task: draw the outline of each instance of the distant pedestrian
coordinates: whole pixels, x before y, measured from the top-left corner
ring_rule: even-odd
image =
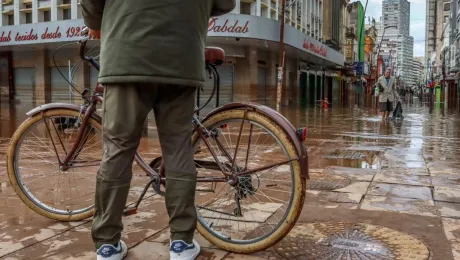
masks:
[[[322,100],[322,105],[325,110],[327,110],[329,105],[328,98],[324,98],[323,102]]]
[[[382,121],[387,120],[391,111],[393,111],[393,103],[395,100],[396,88],[395,84],[396,82],[395,78],[391,76],[391,69],[387,69],[384,76],[381,76],[378,80],[377,84],[379,84],[379,101],[380,109],[382,113]]]

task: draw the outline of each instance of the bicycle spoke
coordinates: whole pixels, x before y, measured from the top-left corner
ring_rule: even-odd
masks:
[[[222,194],[222,189],[209,200],[207,205],[197,204],[199,214],[206,226],[215,233],[229,240],[240,240],[244,241],[262,237],[272,232],[285,215],[289,199],[292,195],[292,181],[278,180],[279,175],[290,174],[292,162],[297,159],[292,159],[281,153],[278,142],[262,128],[246,120],[246,111],[241,119],[234,124],[225,121],[209,128],[214,129],[224,125],[224,131],[217,131],[218,135],[213,135],[207,151],[202,149],[198,155],[210,160],[217,159],[216,163],[222,165],[229,163],[230,168],[233,178],[238,178],[240,183],[233,187],[225,183],[229,188]],[[207,167],[206,174],[216,174],[220,171],[215,167]],[[265,154],[276,155],[275,160],[268,159]],[[239,178],[249,178],[246,182]],[[284,186],[278,181],[286,181]],[[244,146],[248,149],[240,149]]]

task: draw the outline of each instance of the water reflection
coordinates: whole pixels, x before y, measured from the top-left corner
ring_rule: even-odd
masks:
[[[422,150],[431,154],[451,158],[459,155],[460,149],[452,143],[457,144],[460,139],[460,119],[458,111],[454,108],[448,108],[447,104],[432,104],[419,102],[416,98],[413,103],[403,105],[404,120],[383,122],[379,113],[376,108],[372,106],[372,102],[366,102],[367,107],[357,109],[351,105],[344,107],[333,106],[326,110],[320,108],[304,107],[282,107],[281,113],[287,117],[295,127],[308,126],[308,135],[307,146],[313,147],[311,158],[316,156],[325,155],[335,149],[344,149],[353,145],[389,147],[399,146],[412,148],[410,150],[418,153]],[[26,117],[25,113],[34,107],[34,104],[14,103],[2,102],[0,113],[0,137],[8,138],[12,135],[17,127]],[[380,163],[376,157],[368,160],[342,159],[346,161],[339,162],[335,159],[319,160],[323,164],[328,164],[362,168],[372,168],[379,167]],[[149,137],[142,141],[142,147],[146,153],[151,153],[152,157],[159,153],[156,130],[153,120],[150,120],[147,133]]]

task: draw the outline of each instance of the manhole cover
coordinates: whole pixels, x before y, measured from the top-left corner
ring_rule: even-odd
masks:
[[[282,259],[299,260],[359,260],[363,259],[382,260],[392,259],[399,260],[422,260],[429,259],[429,251],[425,245],[415,238],[407,234],[384,227],[360,223],[332,222],[324,223],[309,223],[296,225],[289,235],[276,245],[274,246],[274,250]]]
[[[343,188],[349,185],[351,182],[350,180],[342,176],[335,175],[331,175],[326,173],[320,173],[316,172],[318,173],[310,173],[310,180],[307,181],[307,189],[310,190],[333,190]]]

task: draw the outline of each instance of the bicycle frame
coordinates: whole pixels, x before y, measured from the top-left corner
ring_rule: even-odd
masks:
[[[215,88],[210,98],[203,106],[196,109],[192,121],[193,129],[198,141],[202,140],[216,162],[194,160],[197,164],[203,166],[208,169],[219,170],[223,173],[223,177],[197,177],[197,182],[208,183],[226,182],[233,186],[238,185],[238,177],[252,174],[297,160],[299,161],[301,169],[302,177],[308,179],[308,157],[305,148],[302,143],[305,138],[306,132],[306,128],[295,129],[289,121],[277,112],[265,106],[254,104],[232,103],[219,107],[212,111],[201,120],[198,115],[198,111],[204,107],[210,102],[215,90],[219,91],[220,80],[218,71],[215,65],[210,63],[206,63],[206,69],[213,75]],[[297,157],[292,159],[269,165],[255,169],[239,168],[240,171],[235,171],[237,154],[241,139],[243,126],[246,120],[249,111],[257,111],[265,115],[273,120],[283,128],[296,149]],[[83,116],[77,135],[77,139],[66,156],[62,161],[58,158],[61,170],[65,171],[72,168],[71,160],[75,159],[86,141],[84,137],[87,130],[86,126],[91,117],[101,121],[101,117],[96,112],[97,104],[103,102],[102,94],[104,90],[104,86],[98,85],[90,97],[87,97],[88,89],[85,89],[81,94],[82,98],[87,101],[85,105],[81,107],[71,104],[58,103],[54,104],[48,104],[37,108],[27,113],[30,116],[48,109],[57,107],[64,108],[78,109]],[[215,129],[209,130],[200,123],[215,114],[230,109],[241,109],[245,111],[238,136],[234,155],[228,153],[218,138],[219,133]],[[134,214],[138,206],[143,199],[148,189],[151,187],[160,195],[165,195],[160,187],[166,183],[165,172],[162,161],[162,157],[156,158],[150,165],[144,161],[140,154],[136,150],[135,160],[150,179],[134,206],[125,209],[125,215]],[[89,63],[99,71],[99,63],[91,57],[84,56],[84,49],[87,41],[80,41],[80,54],[81,58]],[[216,153],[211,147],[209,136],[213,139],[224,156],[228,161],[227,165],[220,162]],[[152,163],[160,164],[156,172]],[[54,147],[55,145],[54,140],[51,138]],[[250,148],[250,141],[247,148]]]

